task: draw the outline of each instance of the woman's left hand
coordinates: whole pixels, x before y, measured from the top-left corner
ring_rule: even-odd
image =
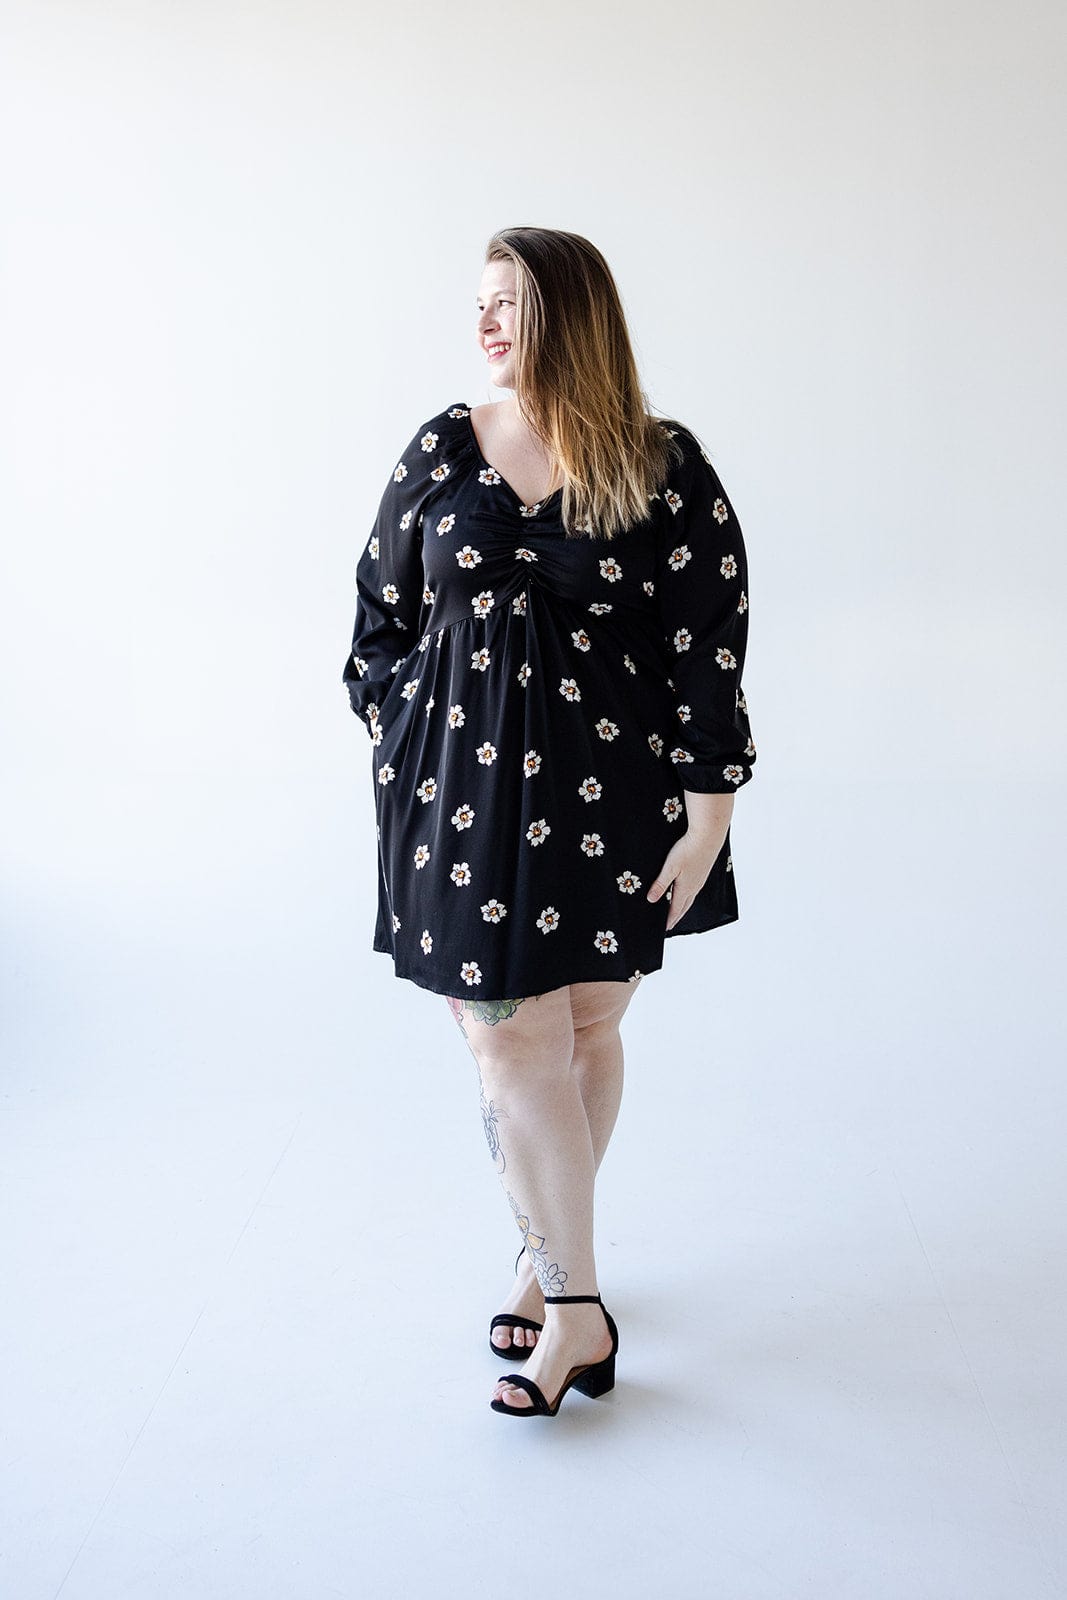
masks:
[[[671,886],[670,908],[666,925],[668,931],[676,925],[686,913],[706,881],[722,848],[723,837],[717,841],[687,832],[678,839],[669,851],[662,868],[646,893],[646,899],[653,903],[659,900]]]
[[[647,891],[646,900],[656,902],[673,885],[666,931],[672,929],[686,913],[706,881],[726,842],[732,818],[735,797],[733,793],[696,793],[684,790],[687,830],[672,847],[659,874]]]

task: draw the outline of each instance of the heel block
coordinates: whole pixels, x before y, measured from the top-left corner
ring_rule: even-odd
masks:
[[[614,1353],[602,1361],[591,1366],[573,1381],[573,1386],[589,1398],[599,1398],[615,1387],[615,1357]]]

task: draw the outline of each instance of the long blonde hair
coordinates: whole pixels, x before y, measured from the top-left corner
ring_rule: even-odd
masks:
[[[511,262],[516,274],[516,400],[520,413],[557,463],[555,477],[562,477],[562,518],[568,534],[609,538],[648,518],[650,498],[662,488],[672,461],[682,460],[683,452],[662,421],[651,414],[641,386],[620,296],[608,264],[597,248],[577,233],[518,226],[497,231],[487,244],[485,260]]]

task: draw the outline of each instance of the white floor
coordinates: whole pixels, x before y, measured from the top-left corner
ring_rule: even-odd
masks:
[[[669,945],[667,967],[644,982],[625,1023],[628,1079],[622,1118],[600,1179],[600,1279],[621,1331],[618,1387],[603,1402],[570,1395],[557,1419],[513,1422],[487,1407],[498,1364],[484,1339],[515,1257],[514,1227],[482,1142],[473,1065],[443,1001],[394,980],[325,827],[244,909],[257,932],[233,950],[227,896],[151,924],[83,900],[65,910],[23,907],[21,948],[10,979],[12,1060],[4,1102],[1,1592],[15,1600],[231,1600],[568,1595],[740,1600],[1051,1600],[1067,1593],[1064,1504],[1063,1251],[1062,794],[1028,788],[984,796],[976,819],[968,790],[872,796],[834,786],[783,807],[756,785],[738,801],[739,925]]]

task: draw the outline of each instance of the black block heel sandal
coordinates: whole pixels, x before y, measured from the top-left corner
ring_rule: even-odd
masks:
[[[512,1339],[507,1346],[501,1347],[494,1343],[491,1336],[494,1329],[500,1326],[520,1327],[537,1332],[543,1331],[543,1323],[515,1314],[498,1314],[491,1319],[489,1345],[494,1354],[509,1360],[524,1359],[532,1353],[534,1345],[517,1345]],[[516,1274],[526,1246],[519,1251],[515,1266]]]
[[[503,1399],[492,1399],[490,1405],[495,1411],[515,1416],[555,1416],[567,1391],[572,1387],[591,1398],[601,1397],[612,1389],[615,1383],[615,1361],[619,1343],[617,1326],[598,1295],[592,1296],[585,1295],[563,1296],[544,1296],[546,1305],[578,1302],[600,1304],[612,1338],[612,1349],[610,1354],[599,1362],[590,1363],[571,1369],[551,1406],[538,1385],[522,1374],[510,1373],[505,1375],[503,1381],[522,1389],[530,1396],[532,1403],[530,1407],[518,1407],[507,1404]]]

